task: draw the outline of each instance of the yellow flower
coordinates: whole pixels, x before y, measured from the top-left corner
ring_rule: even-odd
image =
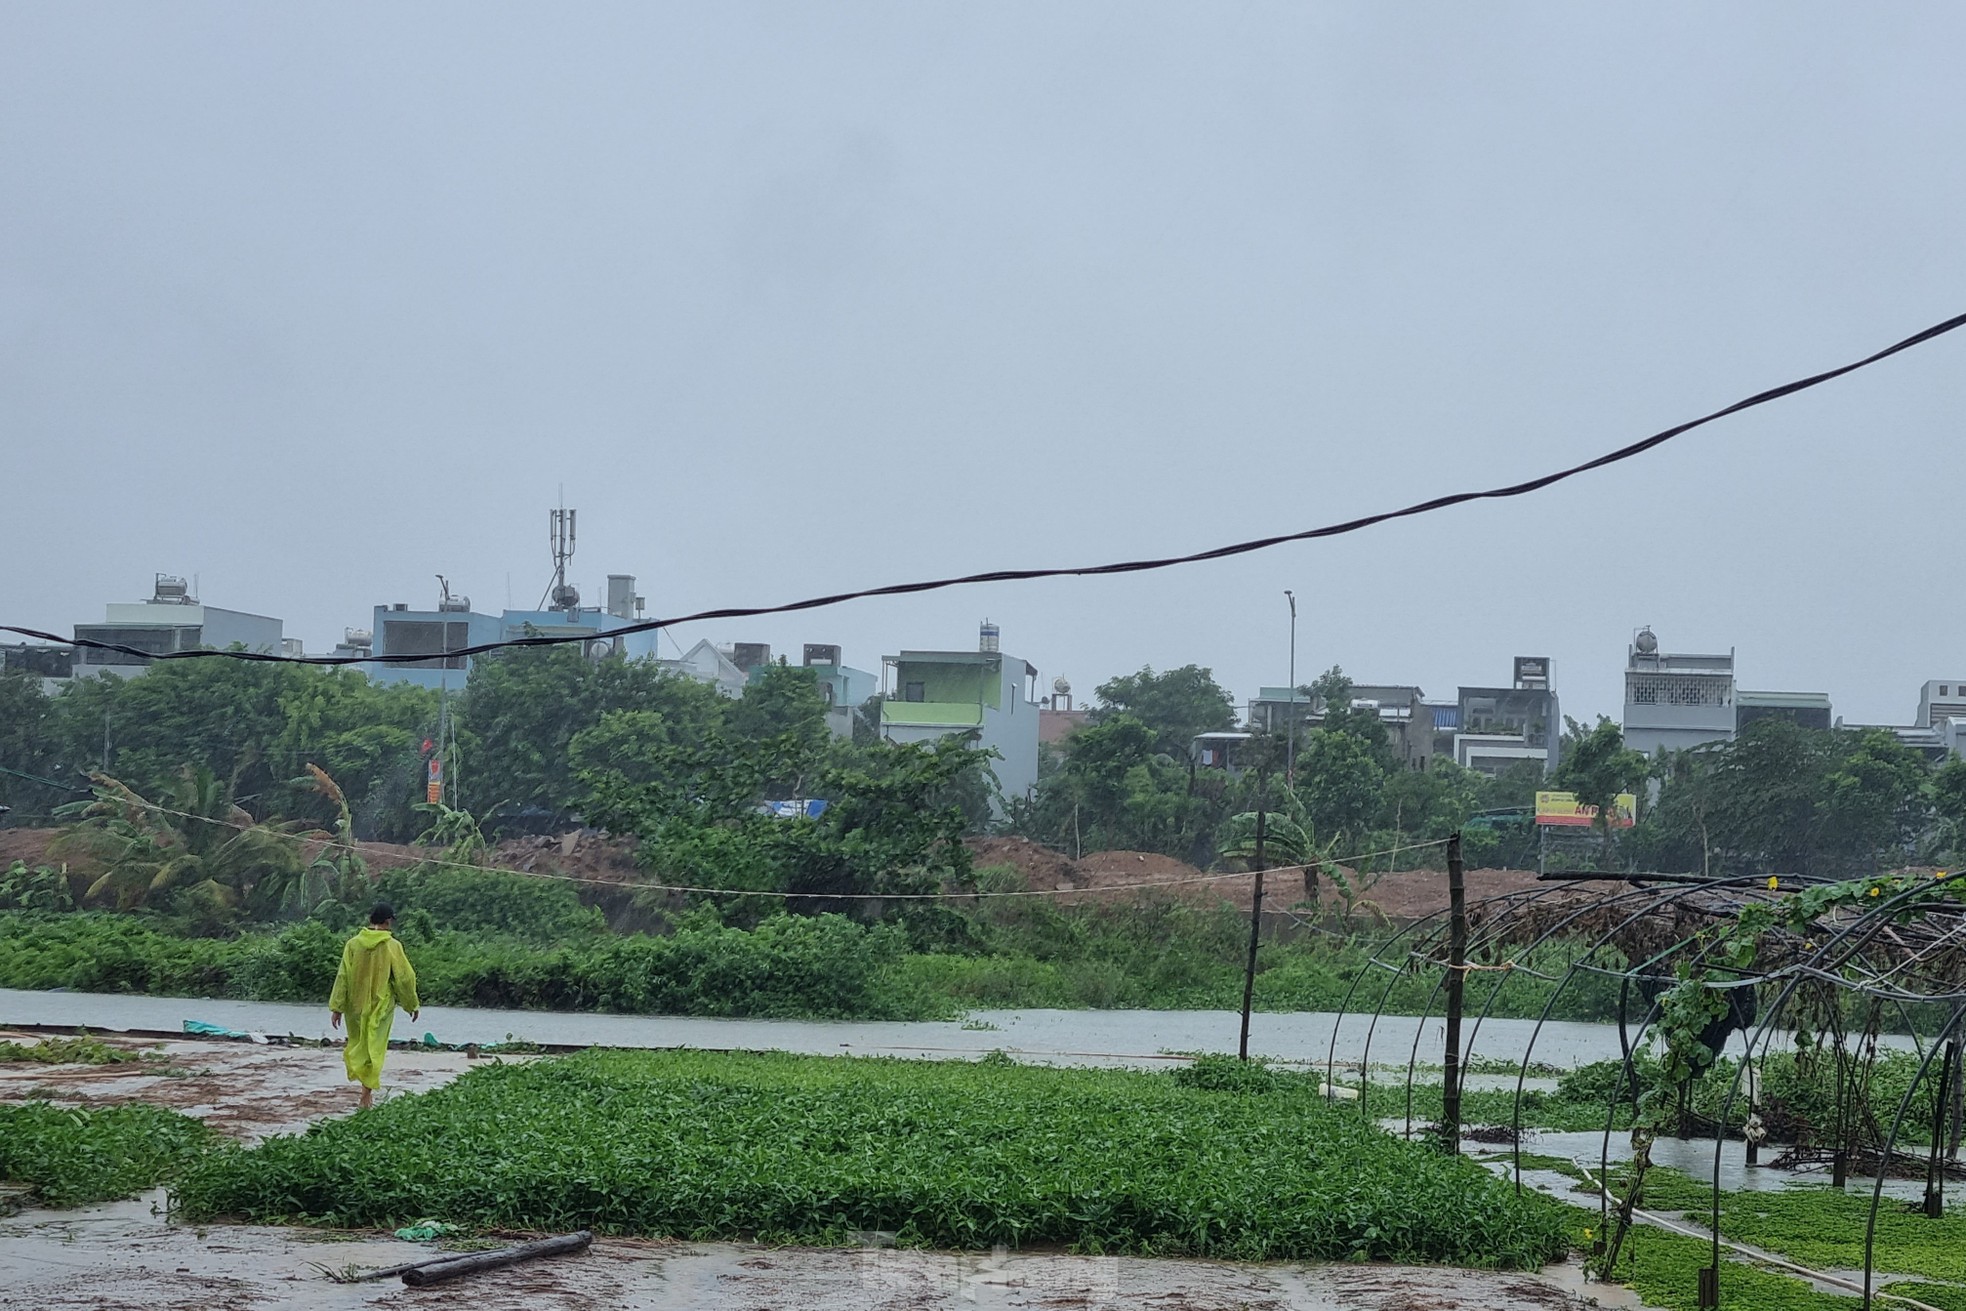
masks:
[[[1776,890],[1779,886],[1779,878],[1776,876],[1770,876],[1767,882],[1767,887],[1771,890]]]
[[[1881,888],[1877,886],[1872,886],[1869,891],[1869,895],[1872,897],[1878,897],[1881,893]]]
[[[1594,1230],[1588,1227],[1583,1230],[1583,1236],[1586,1241],[1591,1241],[1594,1237]]]
[[[1945,880],[1948,876],[1948,871],[1942,870],[1938,870],[1934,872],[1934,878],[1938,880]]]

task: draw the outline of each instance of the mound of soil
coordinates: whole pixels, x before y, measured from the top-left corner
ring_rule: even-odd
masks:
[[[511,838],[498,843],[494,850],[494,863],[501,867],[527,873],[550,873],[586,880],[596,885],[649,882],[651,877],[634,862],[635,841],[575,830],[564,834]]]
[[[9,867],[16,859],[30,867],[51,864],[47,853],[48,847],[61,830],[49,828],[0,828],[0,870]]]
[[[996,866],[1009,866],[1015,868],[1030,889],[1048,891],[1077,887],[1078,875],[1073,862],[1058,852],[1022,837],[968,838],[965,843],[971,853],[973,867],[978,870]]]
[[[1055,850],[1021,837],[993,837],[967,840],[976,868],[1010,865],[1017,870],[1030,890],[1069,892],[1061,901],[1115,900],[1159,893],[1201,901],[1223,901],[1246,910],[1254,894],[1254,874],[1211,874],[1175,858],[1156,853],[1131,851],[1092,852],[1075,861]],[[1447,910],[1447,878],[1444,870],[1412,870],[1377,874],[1340,867],[1357,892],[1356,911],[1402,923]],[[1465,880],[1469,902],[1537,886],[1534,871],[1485,869],[1468,871]],[[1265,909],[1279,912],[1306,905],[1309,895],[1302,870],[1294,868],[1269,871],[1265,877]],[[1344,904],[1335,880],[1327,874],[1317,880],[1318,905],[1335,910]],[[1580,889],[1595,891],[1619,885],[1579,884]]]

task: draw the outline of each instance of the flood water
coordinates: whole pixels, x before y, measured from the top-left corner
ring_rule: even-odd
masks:
[[[805,1054],[843,1054],[972,1059],[996,1049],[1026,1060],[1065,1065],[1152,1067],[1194,1052],[1236,1052],[1240,1017],[1229,1011],[1079,1010],[990,1010],[973,1012],[963,1021],[882,1022],[734,1019],[430,1007],[416,1024],[399,1014],[395,1036],[412,1039],[428,1032],[441,1042],[487,1044],[512,1039],[548,1044],[719,1050],[775,1050]],[[78,1026],[109,1031],[180,1031],[185,1019],[267,1034],[317,1038],[332,1037],[326,1007],[279,1003],[0,989],[0,1024]],[[1259,1012],[1251,1018],[1250,1052],[1273,1060],[1322,1065],[1333,1051],[1340,1066],[1355,1066],[1367,1055],[1374,1067],[1441,1064],[1445,1040],[1444,1020],[1351,1015]],[[1534,1061],[1563,1070],[1620,1055],[1616,1025],[1553,1021],[1544,1025],[1530,1053]],[[1470,1062],[1517,1062],[1530,1042],[1534,1022],[1493,1018],[1464,1025]],[[1495,1079],[1512,1085],[1513,1075],[1471,1075],[1470,1088]]]

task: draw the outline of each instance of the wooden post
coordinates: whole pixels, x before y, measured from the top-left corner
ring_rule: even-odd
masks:
[[[1843,1048],[1843,1035],[1839,1026],[1834,1035],[1837,1044],[1835,1065],[1837,1082],[1836,1105],[1834,1115],[1834,1140],[1831,1168],[1831,1186],[1840,1191],[1847,1186],[1848,1176],[1850,1130],[1847,1121],[1846,1108],[1850,1099],[1848,1085],[1851,1077],[1846,1068],[1847,1064]]]
[[[1955,1063],[1959,1054],[1958,1039],[1950,1039],[1947,1044],[1942,1059],[1938,1086],[1935,1097],[1934,1118],[1924,1205],[1924,1214],[1933,1219],[1943,1218],[1945,1169],[1942,1158],[1949,1114]]]
[[[1951,1063],[1950,1090],[1946,1155],[1948,1161],[1957,1161],[1960,1155],[1963,1121],[1966,1117],[1966,1070],[1962,1069],[1961,1052],[1959,1046],[1955,1041]]]
[[[1746,1086],[1748,1106],[1748,1116],[1751,1121],[1758,1115],[1760,1100],[1759,1095],[1760,1089],[1753,1062],[1752,1035],[1749,1035],[1749,1047],[1743,1058],[1743,1077]],[[1758,1141],[1744,1129],[1744,1141],[1745,1145],[1744,1164],[1750,1167],[1758,1166]]]
[[[1448,839],[1447,853],[1450,927],[1448,973],[1445,983],[1446,1001],[1446,1030],[1443,1066],[1443,1110],[1440,1128],[1442,1149],[1458,1156],[1461,1119],[1461,1030],[1466,969],[1467,931],[1461,837],[1458,831]]]
[[[592,1231],[582,1231],[492,1251],[462,1254],[448,1260],[412,1266],[401,1273],[404,1285],[420,1287],[484,1270],[496,1268],[539,1257],[576,1252],[586,1248],[593,1239]]]
[[[1263,897],[1264,873],[1266,865],[1266,791],[1259,777],[1259,788],[1254,857],[1255,872],[1240,1030],[1239,1057],[1245,1062],[1248,1058],[1248,1045],[1260,933],[1260,920]]]

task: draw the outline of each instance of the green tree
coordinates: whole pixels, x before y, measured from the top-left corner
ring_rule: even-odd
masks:
[[[735,737],[754,740],[791,736],[817,749],[830,736],[826,723],[827,705],[813,669],[791,666],[783,661],[759,669],[739,700],[729,709],[728,730]]]
[[[1353,733],[1318,728],[1299,743],[1296,760],[1296,785],[1305,812],[1318,832],[1353,842],[1368,832],[1378,812],[1387,771],[1365,740]]]
[[[1209,669],[1192,664],[1160,673],[1144,666],[1138,673],[1114,677],[1096,688],[1095,720],[1126,716],[1148,727],[1157,751],[1180,760],[1188,757],[1194,737],[1205,732],[1226,731],[1236,723],[1235,705],[1231,694],[1217,683]]]
[[[305,672],[294,666],[222,659],[200,659],[157,663],[137,677],[102,676],[76,681],[57,698],[66,757],[80,767],[96,768],[106,742],[107,758],[99,767],[141,792],[175,787],[184,766],[210,773],[244,804],[263,809],[300,768],[300,760],[277,760],[274,748],[286,727],[281,698]]]
[[[1211,857],[1212,826],[1226,813],[1224,779],[1200,779],[1185,751],[1178,757],[1164,753],[1152,728],[1129,715],[1115,714],[1082,728],[1068,740],[1054,766],[1041,770],[1037,801],[1027,821],[1027,835],[1077,853],[1102,850],[1147,850],[1204,863]]]
[[[39,677],[20,672],[0,672],[0,808],[0,825],[45,823],[56,807],[88,793],[81,775],[62,765],[58,744],[55,700],[43,692]]]
[[[439,693],[411,683],[379,683],[354,670],[287,667],[279,695],[280,731],[264,752],[278,776],[266,786],[264,812],[331,821],[339,818],[334,805],[317,787],[307,766],[317,766],[333,777],[357,837],[403,842],[417,829],[413,807],[423,796],[426,771],[422,742],[435,734],[439,716]]]
[[[1532,759],[1516,760],[1494,776],[1480,776],[1475,807],[1477,811],[1525,807],[1533,807],[1536,793],[1549,787],[1543,762]]]
[[[1938,852],[1954,860],[1966,853],[1966,761],[1956,756],[1950,758],[1933,773],[1930,792],[1935,816],[1940,824],[1934,836]]]
[[[340,780],[361,837],[402,838],[411,830],[407,808],[422,788],[420,741],[436,727],[437,695],[410,685],[379,685],[355,671],[209,658],[159,663],[134,678],[111,675],[75,680],[29,721],[39,744],[35,751],[50,777],[61,782],[94,771],[108,772],[143,793],[175,788],[182,766],[209,771],[245,807],[259,816],[288,815],[330,822],[335,815],[304,772],[309,764],[321,765]]]
[[[827,705],[813,670],[781,663],[759,669],[740,700],[729,709],[725,736],[736,742],[770,746],[771,769],[766,778],[768,793],[773,799],[787,799],[808,792],[833,740],[826,721]]]
[[[1886,864],[1905,860],[1911,839],[1922,830],[1930,813],[1929,774],[1921,758],[1887,732],[1875,729],[1846,735],[1826,777],[1819,805],[1821,840],[1827,855],[1845,869],[1871,872]]]
[[[1425,770],[1394,768],[1387,772],[1380,793],[1376,822],[1379,829],[1426,838],[1443,838],[1462,828],[1482,804],[1488,780],[1475,771],[1458,766],[1450,758],[1434,758]]]
[[[1808,729],[1771,717],[1750,723],[1735,740],[1663,757],[1655,765],[1661,791],[1635,838],[1635,849],[1657,868],[1712,873],[1790,873],[1838,876],[1867,872],[1906,857],[1922,834],[1940,851],[1951,846],[1966,789],[1966,767],[1954,762],[1932,773],[1918,756],[1886,731],[1836,732]]]
[[[830,799],[826,809],[814,820],[770,821],[788,858],[788,891],[826,898],[871,893],[919,892],[967,885],[971,874],[970,852],[962,840],[974,821],[972,802],[989,757],[952,737],[929,744],[883,744],[869,750],[841,753],[821,775],[818,790]]]
[[[667,883],[691,887],[795,894],[792,910],[840,910],[835,899],[963,886],[970,876],[969,853],[961,839],[973,822],[973,806],[989,757],[952,738],[932,744],[888,744],[831,751],[812,780],[812,792],[829,802],[819,816],[774,817],[759,805],[782,735],[762,743],[689,744],[678,752],[706,751],[720,756],[720,766],[696,772],[685,768],[636,784],[615,773],[595,780],[595,809],[611,831],[640,836],[639,859]],[[769,912],[778,903],[740,899],[724,906],[726,915],[750,919]],[[904,910],[899,903],[871,908],[874,915]]]
[[[1376,707],[1355,705],[1355,683],[1336,665],[1298,691],[1308,696],[1312,707],[1319,716],[1319,727],[1324,731],[1345,734],[1359,740],[1384,771],[1390,772],[1400,765]]]
[[[649,660],[589,659],[570,647],[512,649],[474,663],[461,708],[462,802],[489,830],[548,829],[571,823],[585,791],[572,755],[572,740],[611,711],[649,710],[680,722],[702,713],[702,688]]]
[[[1715,753],[1709,750],[1684,750],[1660,755],[1653,763],[1653,774],[1659,783],[1658,796],[1631,834],[1632,852],[1644,868],[1714,874],[1720,857],[1720,833],[1717,827],[1719,797]]]
[[[1708,845],[1724,855],[1729,872],[1811,873],[1822,867],[1818,829],[1821,816],[1819,808],[1831,763],[1833,740],[1831,734],[1804,729],[1786,720],[1772,718],[1753,721],[1737,739],[1695,759],[1687,784],[1706,788],[1701,814],[1709,828]],[[1701,769],[1710,773],[1710,780],[1700,779]]]
[[[1616,798],[1623,793],[1635,791],[1645,780],[1649,772],[1649,763],[1643,754],[1625,747],[1621,727],[1605,716],[1600,716],[1596,725],[1588,729],[1568,716],[1561,763],[1550,779],[1555,788],[1573,793],[1581,805],[1596,809],[1594,824],[1601,836],[1608,863],[1612,850],[1612,827]]]

